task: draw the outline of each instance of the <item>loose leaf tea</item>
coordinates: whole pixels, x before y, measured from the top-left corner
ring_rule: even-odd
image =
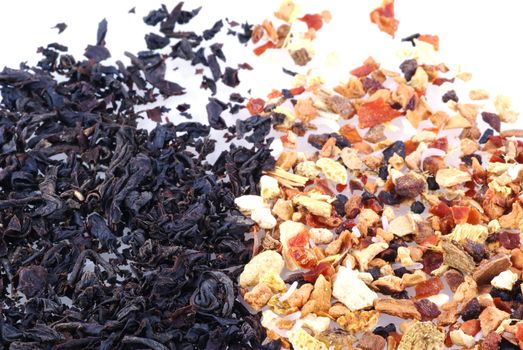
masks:
[[[206,59],[194,60],[207,49],[198,47],[202,40],[211,40],[222,25],[221,20],[201,35],[191,32],[178,32],[178,28],[197,15],[199,10],[184,11],[181,3],[169,12],[165,6],[151,12],[143,19],[148,25],[159,26],[162,34],[148,34],[145,39],[148,51],[126,53],[131,65],[118,61],[116,67],[105,63],[111,55],[106,45],[107,20],[100,22],[95,41],[85,49],[85,59],[78,59],[64,52],[68,49],[55,43],[40,51],[44,56],[37,67],[5,68],[0,74],[2,101],[0,108],[0,289],[2,313],[0,317],[0,348],[21,349],[215,349],[278,348],[279,342],[264,342],[266,336],[258,315],[253,315],[238,300],[238,277],[253,252],[253,240],[244,240],[255,222],[241,214],[234,204],[235,196],[256,193],[262,171],[271,170],[275,162],[264,139],[270,127],[263,118],[245,122],[238,130],[243,134],[252,130],[253,148],[232,145],[220,153],[214,165],[205,159],[215,151],[216,140],[209,137],[210,127],[197,122],[159,124],[149,132],[137,126],[138,119],[145,116],[159,123],[170,110],[164,107],[143,109],[146,104],[156,101],[158,93],[166,97],[183,94],[186,90],[176,82],[165,79],[167,59],[179,58],[209,67],[214,79],[232,87],[239,85],[238,70],[228,67],[222,76],[215,57],[226,60],[219,44]],[[218,130],[228,127],[221,116],[230,105],[211,98],[208,107],[210,126]],[[173,51],[167,57],[153,51],[172,44]],[[190,104],[180,104],[178,109],[185,112]]]

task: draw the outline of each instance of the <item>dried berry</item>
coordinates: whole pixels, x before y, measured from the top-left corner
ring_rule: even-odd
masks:
[[[479,144],[485,144],[494,133],[494,130],[492,129],[486,129],[479,140]]]
[[[487,254],[486,247],[484,244],[468,239],[466,239],[463,245],[464,250],[473,258],[476,263],[478,263],[482,260],[487,257]]]
[[[422,214],[425,209],[425,207],[422,202],[418,201],[416,201],[411,204],[411,211],[417,214]]]
[[[484,121],[495,130],[495,131],[500,132],[500,123],[501,123],[499,115],[494,113],[486,112],[482,112],[481,114],[483,121]]]
[[[405,152],[405,146],[404,142],[400,141],[396,141],[388,147],[382,152],[385,160],[387,163],[389,160],[395,153],[399,155],[400,157],[405,158],[406,153]]]
[[[472,298],[468,303],[464,305],[461,311],[461,316],[464,321],[467,321],[473,319],[477,319],[479,316],[482,310],[482,308],[477,298]]]
[[[442,101],[445,103],[449,101],[449,100],[453,100],[454,102],[458,102],[459,100],[459,99],[455,91],[453,90],[448,90],[442,97]]]
[[[385,339],[387,339],[388,335],[391,333],[396,332],[396,328],[394,324],[392,323],[390,323],[385,326],[380,326],[376,327],[373,331],[373,333],[382,337]]]
[[[428,189],[434,191],[440,189],[440,187],[436,180],[434,176],[429,176],[428,178],[427,176],[427,181]]]
[[[407,81],[410,81],[412,77],[415,73],[418,67],[418,62],[414,59],[407,59],[401,63],[399,67],[400,69],[403,73]]]

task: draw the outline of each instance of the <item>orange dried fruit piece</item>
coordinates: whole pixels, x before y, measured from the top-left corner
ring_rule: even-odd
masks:
[[[347,124],[343,126],[342,126],[339,131],[341,135],[345,137],[346,139],[350,141],[351,145],[362,141],[362,138],[354,126]]]
[[[439,48],[439,37],[436,35],[424,34],[419,36],[418,36],[417,40],[423,41],[432,45],[437,52]]]
[[[375,70],[379,68],[379,65],[371,56],[364,61],[363,65],[354,69],[350,71],[351,74],[359,78],[365,77]]]
[[[434,295],[438,294],[444,287],[443,283],[442,282],[439,277],[434,277],[432,278],[427,280],[416,285],[415,289],[416,293],[416,298],[419,299],[428,297]]]
[[[398,20],[394,18],[394,0],[383,0],[380,6],[372,11],[370,14],[370,18],[371,22],[377,24],[380,31],[387,33],[393,37],[397,29],[399,24]]]
[[[401,115],[401,112],[392,108],[386,101],[381,98],[374,99],[375,100],[364,103],[360,106],[358,110],[359,122],[359,127],[361,129],[375,126],[392,120]]]

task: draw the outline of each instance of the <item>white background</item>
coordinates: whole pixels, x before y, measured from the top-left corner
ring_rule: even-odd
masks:
[[[453,67],[461,65],[462,69],[473,73],[472,88],[478,87],[511,96],[518,108],[523,96],[521,87],[523,54],[521,43],[523,3],[519,1],[437,0],[396,0],[396,16],[401,22],[394,41],[369,21],[369,12],[379,4],[380,0],[343,0],[296,1],[304,9],[304,13],[330,9],[334,20],[319,31],[314,47],[318,53],[308,67],[322,68],[323,73],[336,81],[347,79],[349,70],[357,66],[370,55],[387,67],[397,69],[394,53],[411,44],[401,43],[399,39],[414,33],[437,34],[440,38],[440,56],[444,62]],[[104,17],[109,21],[109,27],[106,41],[112,55],[110,62],[120,59],[125,63],[130,63],[123,55],[124,51],[136,52],[145,49],[144,35],[157,29],[145,25],[141,19],[150,9],[157,8],[163,1],[170,11],[177,2],[151,0],[145,1],[132,0],[120,1],[100,0],[78,1],[36,0],[0,1],[0,67],[7,66],[16,67],[22,59],[33,65],[40,58],[35,49],[53,41],[66,45],[75,56],[81,56],[86,45],[95,43],[97,25]],[[241,89],[251,88],[254,95],[263,97],[273,88],[290,87],[291,77],[281,74],[281,66],[302,72],[306,71],[293,66],[292,61],[284,51],[270,51],[259,59],[252,54],[252,45],[246,48],[238,44],[237,40],[225,35],[227,25],[217,38],[225,43],[224,50],[229,64],[248,62],[256,69],[252,72],[240,71]],[[242,0],[200,1],[188,0],[183,8],[187,10],[203,5],[202,12],[188,25],[179,29],[200,31],[209,28],[217,19],[227,17],[239,22],[260,23],[279,7],[279,0],[248,1]],[[165,104],[172,107],[187,101],[196,120],[206,121],[204,109],[209,93],[199,90],[200,78],[193,79],[194,68],[176,60],[172,67],[178,71],[169,71],[168,77],[189,88],[191,95],[170,98]],[[65,22],[69,27],[60,35],[51,27],[60,22]],[[174,108],[169,114],[170,120],[181,120]],[[232,90],[222,88],[223,98]],[[136,7],[136,14],[127,14],[132,7]]]

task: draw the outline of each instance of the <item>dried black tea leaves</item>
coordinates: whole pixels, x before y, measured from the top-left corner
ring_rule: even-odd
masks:
[[[170,109],[148,105],[158,101],[158,92],[165,97],[184,94],[185,90],[179,83],[165,79],[166,61],[180,58],[203,66],[213,79],[204,76],[202,86],[216,94],[218,80],[234,88],[239,82],[237,70],[227,67],[222,75],[217,59],[225,60],[221,44],[210,43],[211,48],[198,47],[205,36],[209,42],[222,25],[220,21],[202,34],[177,30],[197,15],[200,9],[184,11],[180,2],[171,12],[163,6],[144,17],[145,24],[159,27],[163,35],[149,34],[146,38],[147,51],[126,54],[129,64],[119,61],[113,66],[106,61],[111,55],[106,45],[107,20],[100,21],[95,42],[86,47],[84,59],[66,53],[67,47],[55,43],[39,50],[43,56],[36,69],[24,64],[18,69],[4,68],[0,73],[1,104],[0,111],[0,294],[3,304],[0,319],[0,348],[19,349],[277,349],[279,342],[262,345],[266,337],[259,315],[252,315],[238,300],[238,277],[253,252],[253,241],[244,238],[255,222],[239,213],[233,199],[243,194],[255,194],[263,171],[273,169],[275,164],[266,139],[271,122],[270,117],[253,116],[228,129],[223,117],[226,111],[239,110],[244,99],[238,94],[235,107],[210,97],[207,107],[209,125],[193,122],[164,123]],[[217,143],[210,135],[211,128],[238,133],[256,145],[250,148],[234,145],[220,151],[214,164],[207,160]],[[151,132],[138,127],[138,119],[147,117],[158,123]],[[154,51],[169,45],[174,47],[170,54],[162,55]],[[180,102],[178,111],[185,114],[191,105]]]

